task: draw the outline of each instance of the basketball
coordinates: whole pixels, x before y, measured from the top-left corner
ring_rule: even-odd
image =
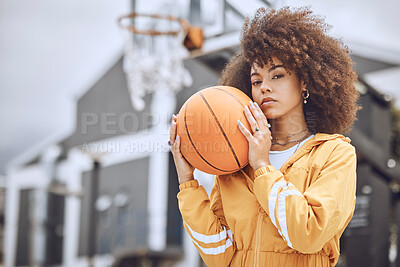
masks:
[[[190,97],[182,106],[177,116],[177,133],[181,139],[180,150],[185,159],[195,168],[206,173],[216,175],[222,175],[235,172],[245,167],[248,163],[248,141],[241,132],[238,127],[237,119],[241,121],[247,129],[251,129],[244,112],[244,107],[249,104],[250,98],[243,92],[236,88],[227,86],[213,86],[199,91]]]

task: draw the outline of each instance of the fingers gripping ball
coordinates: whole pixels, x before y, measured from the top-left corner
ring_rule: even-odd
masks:
[[[182,154],[189,163],[194,167],[206,173],[217,175],[229,174],[237,171],[244,167],[248,164],[248,142],[240,131],[237,126],[237,120],[241,120],[247,129],[251,129],[244,114],[244,108],[249,102],[250,98],[244,93],[237,88],[226,86],[214,86],[199,91],[188,99],[181,108],[178,114],[177,134],[180,136],[181,142],[180,148]]]

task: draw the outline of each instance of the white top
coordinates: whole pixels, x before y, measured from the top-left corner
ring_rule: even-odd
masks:
[[[276,169],[279,170],[282,166],[294,153],[297,150],[308,140],[314,137],[314,135],[312,135],[310,136],[298,144],[286,150],[280,151],[270,151],[269,157],[271,165]]]

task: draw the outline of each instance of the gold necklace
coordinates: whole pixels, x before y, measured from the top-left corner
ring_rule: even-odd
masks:
[[[285,142],[287,143],[283,143],[273,142],[272,145],[277,145],[284,146],[288,144],[293,143],[299,142],[299,143],[304,140],[309,136],[310,132],[308,131],[304,136],[296,140]]]
[[[286,139],[292,136],[299,134],[308,130],[308,128],[306,128],[301,131],[296,133],[290,134],[284,138],[277,138],[273,137],[272,140],[279,140]]]

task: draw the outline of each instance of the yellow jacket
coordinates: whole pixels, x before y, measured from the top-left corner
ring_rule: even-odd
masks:
[[[356,197],[356,156],[354,147],[350,143],[350,139],[338,134],[317,134],[301,146],[278,171],[270,165],[254,171],[249,165],[242,170],[228,175],[215,176],[215,182],[209,198],[204,188],[195,180],[181,184],[178,198],[184,226],[205,262],[209,266],[246,266],[274,267],[291,266],[299,267],[320,266],[335,266],[339,257],[339,239],[353,215]]]

